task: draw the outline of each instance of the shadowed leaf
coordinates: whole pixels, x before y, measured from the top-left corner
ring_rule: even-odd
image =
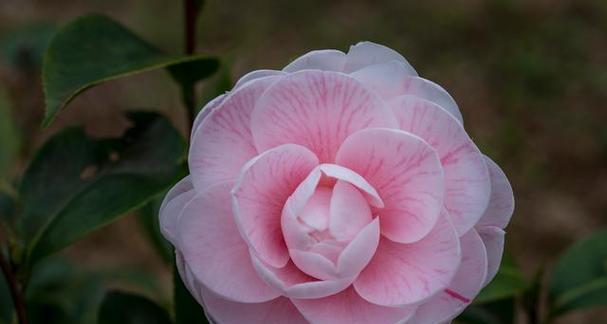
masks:
[[[30,266],[41,258],[58,251],[88,233],[143,205],[167,189],[183,172],[182,164],[185,148],[183,139],[167,120],[156,114],[139,112],[128,114],[134,126],[120,139],[95,140],[87,137],[81,129],[67,129],[52,138],[39,150],[25,173],[20,190],[25,208],[20,226],[28,248]]]
[[[123,292],[113,291],[108,293],[104,299],[99,312],[98,324],[114,324],[118,323],[123,324],[170,324],[171,320],[167,312],[155,303],[144,297]]]
[[[551,311],[553,315],[561,314],[569,311],[607,304],[607,231],[600,231],[574,244],[563,254],[555,265],[549,288]]]

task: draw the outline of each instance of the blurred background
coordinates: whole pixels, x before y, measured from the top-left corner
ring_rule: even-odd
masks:
[[[507,230],[507,249],[529,278],[542,267],[551,265],[559,253],[575,240],[607,225],[607,19],[607,0],[545,0],[363,1],[207,0],[197,28],[197,52],[219,55],[229,67],[200,87],[199,103],[209,99],[216,83],[228,76],[233,80],[253,69],[279,69],[296,57],[312,49],[334,48],[346,51],[350,45],[364,39],[387,45],[403,54],[422,76],[441,84],[455,98],[464,116],[465,127],[482,150],[500,164],[512,182],[517,204],[513,220]],[[7,166],[13,175],[19,175],[34,151],[43,141],[58,130],[69,125],[84,125],[88,133],[98,137],[120,134],[126,126],[120,111],[136,108],[160,110],[185,134],[187,126],[178,88],[163,71],[141,74],[94,88],[76,99],[49,129],[40,130],[44,107],[39,68],[43,51],[56,28],[80,15],[91,12],[106,13],[168,53],[181,53],[183,48],[183,9],[180,1],[154,0],[0,0],[0,100],[10,103],[10,116],[0,116],[0,127],[15,127],[20,137],[18,161]],[[81,268],[108,271],[121,269],[129,273],[151,271],[155,289],[170,296],[170,269],[154,251],[144,236],[135,216],[128,216],[68,248],[63,255]],[[592,322],[606,312],[592,310],[562,318],[561,323]]]

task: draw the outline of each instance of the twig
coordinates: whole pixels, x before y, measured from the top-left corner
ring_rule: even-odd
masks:
[[[19,324],[28,324],[25,304],[20,285],[14,275],[12,265],[5,260],[4,255],[0,255],[0,266],[9,287],[10,292],[16,312]]]
[[[184,24],[185,46],[185,54],[189,55],[193,54],[196,46],[196,23],[198,15],[198,9],[194,0],[184,0]],[[186,85],[182,85],[182,99],[187,109],[189,125],[192,125],[194,121],[196,112],[195,109],[194,88],[194,84],[188,84]]]

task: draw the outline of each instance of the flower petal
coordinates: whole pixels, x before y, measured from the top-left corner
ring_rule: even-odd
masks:
[[[266,77],[249,82],[230,94],[205,118],[200,123],[192,139],[188,160],[193,183],[197,189],[202,190],[211,185],[225,181],[235,180],[241,167],[249,160],[257,154],[253,141],[250,128],[250,116],[256,102],[261,94],[278,77]]]
[[[357,79],[380,95],[380,97],[386,100],[405,94],[406,86],[412,76],[412,74],[407,65],[400,61],[394,60],[388,62],[371,65],[365,67],[352,73],[351,76]]]
[[[448,286],[460,265],[461,255],[458,236],[445,211],[444,211],[430,233],[418,242],[407,244],[397,243],[382,237],[375,255],[371,261],[354,282],[354,287],[361,297],[375,304],[386,306],[397,306],[415,304],[427,299]]]
[[[488,168],[491,181],[491,194],[488,206],[486,210],[476,226],[493,226],[501,228],[505,228],[509,222],[514,210],[514,198],[512,188],[506,176],[499,166],[487,156],[484,156]]]
[[[312,70],[305,70],[286,76],[270,87],[259,100],[252,116],[252,131],[257,149],[261,152],[279,145],[287,143],[299,144],[308,148],[316,154],[322,162],[333,162],[338,147],[347,136],[361,129],[371,127],[394,126],[394,121],[390,112],[379,98],[356,80],[341,73]]]
[[[284,72],[288,72],[290,73],[302,70],[316,69],[317,70],[342,72],[346,61],[346,54],[338,50],[314,50],[299,57],[292,62],[283,69]]]
[[[321,164],[320,169],[323,173],[329,177],[344,181],[349,183],[353,185],[361,191],[368,201],[371,206],[379,208],[383,208],[384,204],[376,190],[360,175],[353,171],[344,167],[334,164]]]
[[[411,95],[431,102],[441,107],[450,114],[461,124],[464,122],[460,111],[456,103],[446,90],[437,84],[429,80],[416,76],[412,76],[406,65],[398,61],[390,61],[390,62],[368,66],[351,74],[355,78],[379,94],[382,99],[387,100],[404,95]]]
[[[380,227],[379,218],[376,218],[364,227],[344,249],[339,256],[337,262],[337,269],[339,277],[349,277],[358,275],[370,261],[377,250],[380,237]]]
[[[192,130],[190,136],[190,142],[192,141],[199,127],[203,120],[205,120],[208,115],[223,103],[223,101],[227,96],[227,94],[222,94],[213,99],[206,104],[200,111],[197,115],[192,126]]]
[[[487,252],[488,264],[487,275],[483,286],[488,284],[494,278],[498,271],[501,263],[504,249],[505,232],[500,228],[492,226],[484,226],[476,229],[483,241]]]
[[[335,294],[345,289],[353,282],[354,278],[346,278],[327,280],[318,280],[309,276],[296,267],[291,260],[283,268],[276,268],[267,264],[252,254],[251,257],[253,265],[262,279],[267,283],[282,292],[283,295],[292,298],[300,298],[305,299],[316,298],[320,298]]]
[[[330,203],[329,231],[333,237],[340,241],[349,241],[355,237],[360,231],[364,227],[371,222],[372,217],[370,208],[366,200],[359,190],[355,187],[347,182],[339,179],[334,186]]]
[[[482,288],[487,274],[487,256],[483,242],[477,232],[473,228],[461,237],[462,261],[461,265],[457,273],[446,290],[437,294],[429,300],[418,307],[411,322],[418,324],[433,324],[447,322],[451,320],[461,313],[472,301]]]
[[[239,179],[232,192],[234,216],[241,235],[258,256],[271,265],[277,267],[285,266],[289,258],[288,252],[283,237],[281,229],[281,217],[283,208],[288,198],[298,186],[318,164],[318,160],[314,154],[304,147],[293,144],[286,144],[264,152],[250,161],[243,167]]]
[[[351,73],[367,66],[382,63],[393,61],[395,60],[403,63],[411,75],[417,75],[416,71],[402,55],[392,49],[382,45],[367,41],[365,42],[360,42],[355,45],[351,46],[347,55],[347,61],[344,70],[347,73]]]
[[[336,266],[333,262],[321,254],[316,252],[305,251],[296,249],[290,249],[289,252],[292,260],[297,267],[308,275],[321,280],[330,280],[338,278]]]
[[[305,318],[312,323],[335,324],[386,324],[405,323],[413,314],[415,307],[410,306],[398,307],[385,307],[370,303],[360,297],[352,287],[349,288],[337,294],[323,298],[317,299],[292,299],[292,301]]]
[[[459,234],[462,235],[476,224],[486,209],[490,194],[490,183],[489,174],[483,156],[467,134],[462,125],[442,108],[428,101],[411,96],[401,96],[389,102],[389,106],[391,107],[401,129],[419,136],[432,146],[438,153],[445,176],[445,191],[444,204],[448,211]]]
[[[194,274],[203,284],[223,297],[237,302],[261,302],[276,298],[281,294],[261,280],[253,268],[250,259],[248,247],[239,234],[233,219],[230,207],[230,195],[231,183],[223,183],[211,187],[195,197],[186,205],[179,220],[178,229],[180,244],[180,250],[187,264]]]
[[[280,76],[285,74],[284,72],[275,70],[263,69],[261,70],[255,70],[248,73],[243,76],[238,80],[234,86],[232,91],[236,90],[244,85],[248,82],[254,80],[271,76]]]
[[[161,234],[175,246],[177,242],[176,228],[179,217],[186,203],[190,201],[195,196],[195,191],[191,182],[191,177],[187,176],[181,180],[172,188],[167,193],[159,209],[159,219]]]
[[[217,296],[207,289],[202,288],[202,292],[205,308],[213,320],[213,323],[236,323],[259,324],[305,324],[309,323],[305,319],[289,299],[284,297],[280,297],[263,303],[241,303],[229,301]]]
[[[404,243],[415,242],[425,236],[434,226],[440,214],[443,201],[444,185],[443,172],[437,154],[428,144],[418,137],[409,133],[399,130],[374,128],[360,131],[347,138],[339,149],[336,159],[336,163],[350,169],[359,174],[375,188],[384,202],[385,207],[378,211],[381,218],[381,229],[383,235],[394,241]]]

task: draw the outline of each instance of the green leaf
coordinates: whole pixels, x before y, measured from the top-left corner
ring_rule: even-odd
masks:
[[[549,287],[549,292],[551,311],[552,316],[575,310],[601,305],[607,305],[607,231],[600,231],[583,240],[576,242],[561,256],[555,265]]]
[[[65,324],[94,323],[100,303],[104,295],[103,283],[98,276],[91,273],[79,270],[66,260],[62,258],[49,258],[40,263],[34,268],[26,290],[26,300],[29,318],[31,323]]]
[[[173,261],[173,246],[161,235],[158,217],[159,210],[164,194],[151,201],[138,211],[139,222],[143,229],[148,239],[152,245],[167,264],[171,264]]]
[[[169,315],[165,310],[145,297],[118,291],[113,291],[108,293],[104,299],[99,312],[98,320],[98,324],[114,324],[118,323],[123,324],[170,324],[171,322]]]
[[[528,286],[528,285],[521,271],[515,264],[512,258],[508,255],[504,255],[500,268],[496,276],[478,295],[475,300],[476,304],[485,303],[514,296],[523,292]]]
[[[475,324],[510,324],[514,323],[516,313],[515,310],[515,298],[508,298],[480,305],[473,304],[466,309],[455,321],[456,323]]]
[[[175,324],[209,324],[202,307],[192,296],[183,283],[181,278],[175,266],[173,268],[174,298],[175,318]]]
[[[24,175],[20,190],[24,208],[21,229],[28,248],[30,266],[43,257],[58,251],[88,233],[143,205],[168,188],[183,172],[182,164],[185,148],[184,140],[165,118],[153,113],[129,113],[129,118],[134,126],[120,139],[95,140],[86,136],[81,128],[66,129],[48,141],[37,153]]]
[[[105,16],[99,15],[88,15],[79,18],[64,26],[52,39],[44,57],[42,78],[45,93],[46,111],[42,126],[48,126],[53,120],[59,111],[80,93],[91,87],[110,80],[142,72],[188,62],[205,62],[199,64],[208,68],[217,59],[205,56],[192,56],[188,57],[168,55],[142,39],[120,24]]]
[[[1,86],[0,88],[0,182],[6,182],[13,163],[17,155],[19,147],[19,135],[10,110],[11,108],[11,104],[8,95]]]
[[[192,86],[196,83],[210,76],[218,70],[219,62],[217,59],[209,58],[207,59],[202,59],[194,61],[190,61],[176,64],[168,67],[169,72],[176,82],[178,82],[183,87],[187,87]]]

